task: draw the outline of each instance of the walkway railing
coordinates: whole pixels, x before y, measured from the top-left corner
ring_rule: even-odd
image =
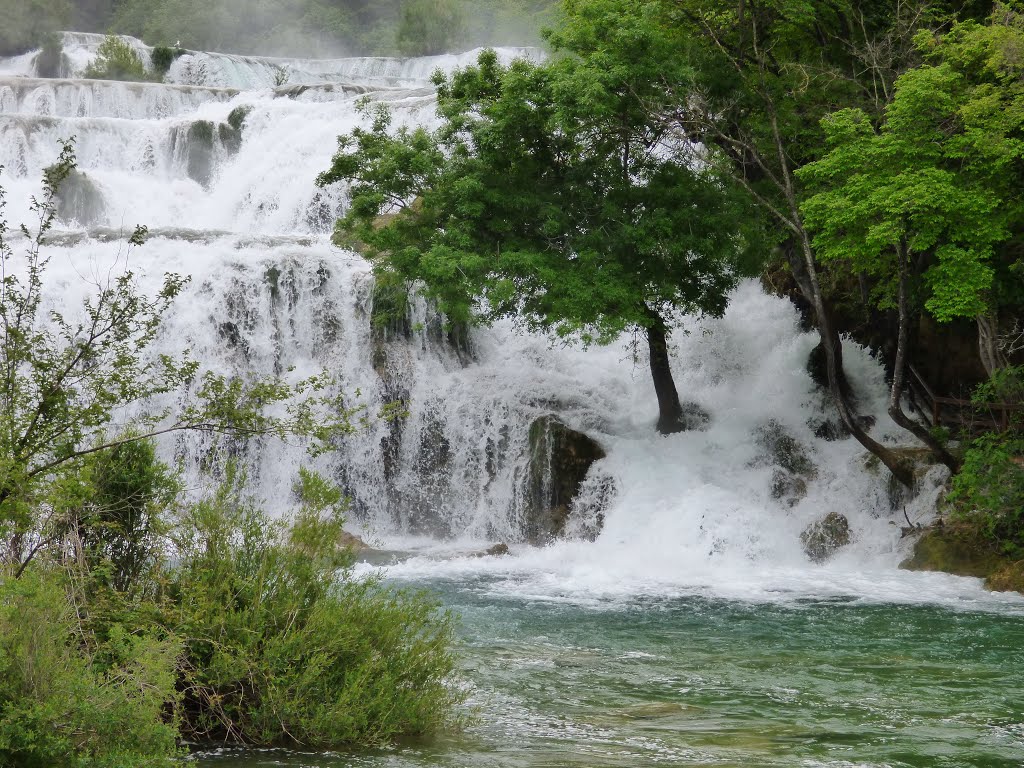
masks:
[[[947,427],[957,431],[964,431],[972,434],[985,431],[1006,431],[1014,424],[1020,424],[1024,411],[1024,404],[993,402],[979,403],[963,399],[937,395],[913,365],[908,367],[910,372],[909,389],[911,404],[923,415],[930,426]]]

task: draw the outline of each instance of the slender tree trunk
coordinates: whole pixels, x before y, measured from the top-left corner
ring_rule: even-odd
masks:
[[[907,298],[907,274],[908,268],[905,248],[900,246],[897,254],[899,274],[898,291],[898,322],[897,347],[888,407],[888,413],[895,423],[909,431],[925,444],[936,458],[954,472],[959,471],[961,463],[931,433],[924,425],[909,416],[903,411],[902,402],[908,354],[908,338],[910,319]]]
[[[655,311],[648,308],[649,325],[646,329],[649,351],[650,367],[659,407],[658,431],[663,434],[671,434],[685,430],[682,408],[671,370],[668,349],[668,330],[663,318]]]
[[[1010,363],[1007,358],[998,347],[998,317],[979,314],[976,318],[978,333],[979,354],[986,372],[990,378],[999,370]]]
[[[818,280],[813,251],[806,230],[801,229],[801,247],[808,286],[811,292],[810,298],[818,318],[818,329],[825,356],[826,368],[830,394],[834,402],[843,425],[862,446],[879,459],[902,484],[910,488],[913,483],[913,470],[892,451],[870,437],[857,414],[853,410],[842,384],[842,361],[841,340],[835,328]]]

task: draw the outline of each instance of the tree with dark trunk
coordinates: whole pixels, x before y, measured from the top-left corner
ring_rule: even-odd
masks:
[[[653,118],[649,106],[664,97],[663,77],[672,76],[673,49],[657,49],[658,36],[641,24],[626,30],[644,55],[635,57],[625,45],[602,47],[608,17],[573,16],[551,42],[571,54],[540,65],[519,61],[503,67],[494,52],[483,52],[477,65],[437,79],[440,129],[392,130],[387,111],[378,111],[373,126],[340,138],[339,152],[319,183],[350,182],[351,207],[335,232],[338,243],[357,243],[379,273],[415,284],[455,322],[513,317],[529,327],[585,343],[605,343],[628,331],[646,337],[659,408],[658,429],[665,434],[684,430],[683,408],[671,373],[669,336],[684,314],[721,315],[756,241],[743,233],[743,200],[701,157],[700,150],[680,141],[672,127]]]

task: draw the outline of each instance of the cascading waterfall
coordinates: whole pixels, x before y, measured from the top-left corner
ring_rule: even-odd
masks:
[[[10,222],[28,221],[27,202],[63,138],[75,137],[79,168],[96,204],[89,215],[68,210],[53,243],[49,301],[71,307],[89,292],[88,275],[103,273],[121,256],[116,236],[146,223],[152,238],[130,256],[130,266],[152,290],[167,270],[193,277],[160,336],[161,351],[173,353],[187,344],[209,369],[303,376],[328,368],[369,415],[398,398],[409,412],[395,421],[376,420],[312,463],[352,495],[352,523],[378,545],[419,553],[392,568],[398,576],[490,570],[504,588],[542,595],[709,594],[763,599],[804,594],[847,594],[895,600],[982,598],[977,581],[895,570],[907,546],[900,538],[904,501],[891,499],[884,479],[853,440],[827,441],[814,434],[830,410],[804,369],[815,336],[800,330],[795,308],[750,282],[741,285],[722,319],[688,318],[673,335],[673,363],[681,395],[711,414],[707,429],[665,437],[655,433],[656,404],[643,351],[626,338],[605,348],[567,348],[501,323],[453,343],[436,312],[413,300],[401,334],[388,333],[373,324],[373,279],[359,255],[331,246],[328,234],[345,201],[344,189],[317,189],[313,179],[330,164],[337,136],[367,119],[357,108],[362,98],[389,103],[399,124],[430,124],[435,120],[429,74],[472,62],[475,53],[408,60],[371,58],[306,61],[189,52],[174,61],[166,85],[34,78],[33,54],[0,61],[0,154]],[[597,441],[608,454],[593,465],[569,514],[568,538],[540,548],[525,546],[531,425],[548,414]],[[308,458],[302,448],[261,439],[244,448],[252,490],[275,511],[289,508],[291,479]],[[863,410],[876,414],[875,436],[894,444],[907,439],[884,415],[885,384],[879,364],[852,344],[845,355]],[[826,565],[810,564],[800,544],[800,531],[827,512],[849,519],[853,541]],[[783,434],[810,465],[795,492],[779,491],[780,469],[765,442]],[[68,65],[80,72],[94,55],[102,36],[67,33],[64,42]],[[912,519],[930,514],[943,474],[934,469],[905,509]],[[192,485],[201,484],[202,443],[183,437],[162,446],[192,467]],[[494,540],[512,544],[511,558],[457,556]],[[245,108],[240,136],[226,121],[237,108]],[[502,58],[536,54],[528,49],[505,49]],[[132,41],[145,58],[151,49]]]

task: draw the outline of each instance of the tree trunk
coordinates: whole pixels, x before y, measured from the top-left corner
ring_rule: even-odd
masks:
[[[895,423],[912,433],[927,446],[934,456],[954,473],[959,471],[961,464],[925,426],[905,413],[902,408],[902,399],[908,355],[908,337],[910,318],[907,302],[907,274],[908,268],[905,249],[901,246],[897,254],[899,272],[898,295],[898,322],[897,347],[893,372],[893,378],[888,406],[888,413]]]
[[[976,318],[978,333],[979,352],[980,358],[988,376],[992,378],[998,370],[1009,365],[1009,361],[999,348],[998,339],[998,331],[999,325],[998,318],[994,316],[979,314]]]
[[[650,367],[659,407],[658,431],[663,434],[671,434],[685,430],[682,408],[671,370],[668,349],[668,330],[663,318],[655,311],[647,308],[649,323],[646,329],[649,351]]]
[[[841,340],[834,326],[829,308],[821,291],[809,237],[801,227],[800,237],[803,262],[801,268],[807,288],[811,294],[807,298],[812,302],[817,316],[818,328],[825,359],[829,391],[843,424],[849,432],[862,446],[879,459],[902,484],[910,488],[913,483],[913,470],[892,451],[871,438],[850,405],[847,393],[843,391],[842,355]]]

